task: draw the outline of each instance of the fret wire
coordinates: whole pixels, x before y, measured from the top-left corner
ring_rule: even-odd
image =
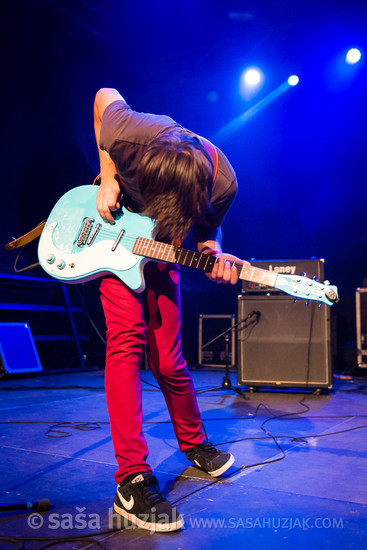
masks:
[[[182,263],[181,260],[181,256],[184,250],[185,249],[180,249],[182,248],[178,249],[179,251],[179,253],[176,259],[177,262],[181,264]]]
[[[165,244],[162,246],[163,250],[162,251],[163,255],[163,259],[166,261],[168,260],[168,256],[170,251],[169,249],[169,245]]]
[[[163,249],[162,251],[163,245],[164,244],[160,243],[158,245],[157,257],[162,260],[164,253]]]
[[[169,251],[168,257],[170,262],[175,263],[175,253],[176,247],[172,245],[167,245],[167,248]]]
[[[147,248],[148,256],[153,257],[154,259],[155,255],[155,241],[147,241],[148,243]]]
[[[206,254],[207,258],[203,269],[206,270],[207,266],[208,263],[211,257],[211,256],[207,254],[207,256]]]
[[[142,238],[138,237],[135,242],[133,248],[133,252],[137,254],[139,254],[140,250],[139,251],[141,244],[141,239]]]
[[[183,265],[186,265],[186,260],[189,252],[190,251],[186,250],[186,254],[184,260],[183,261]]]
[[[199,257],[197,264],[197,267],[201,269],[203,269],[202,262],[202,260],[204,260],[203,254],[201,253],[200,252]]]

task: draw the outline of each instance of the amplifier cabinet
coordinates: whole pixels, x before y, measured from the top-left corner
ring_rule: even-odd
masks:
[[[27,323],[8,322],[10,323],[0,323],[0,376],[4,376],[7,374],[14,374],[38,372],[42,371],[42,366],[38,354],[30,327]]]
[[[332,376],[330,342],[330,308],[324,304],[319,308],[317,302],[311,302],[307,308],[304,302],[293,303],[293,298],[286,295],[274,295],[270,294],[256,295],[239,295],[238,302],[237,358],[238,374],[238,384],[253,387],[269,387],[332,388]]]
[[[356,305],[356,332],[357,354],[357,366],[360,368],[367,368],[367,288],[357,288],[355,297]]]
[[[300,275],[304,272],[309,279],[315,277],[322,282],[324,281],[324,259],[316,259],[283,260],[266,260],[252,261],[250,262],[252,266],[267,270],[273,272],[292,275]],[[264,291],[276,292],[276,289],[259,284],[243,280],[241,289],[242,293],[256,293]]]
[[[200,314],[199,319],[199,328],[198,341],[199,345],[198,356],[198,361],[199,365],[205,365],[215,367],[236,366],[235,358],[236,348],[236,331],[235,326],[237,317],[233,314]],[[226,352],[225,335],[227,332],[230,336],[228,346],[228,357],[226,357]]]

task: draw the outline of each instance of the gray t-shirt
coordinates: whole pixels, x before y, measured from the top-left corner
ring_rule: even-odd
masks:
[[[108,152],[116,167],[124,195],[133,211],[139,212],[144,208],[136,176],[137,169],[140,161],[151,141],[161,134],[171,131],[181,133],[185,131],[183,127],[167,116],[134,112],[123,100],[117,100],[107,106],[103,114],[100,136],[100,148]],[[205,241],[209,239],[215,240],[225,216],[235,197],[237,190],[237,182],[235,173],[228,160],[218,148],[218,171],[213,184],[210,202],[210,209],[204,212],[193,228],[193,237],[196,242]]]

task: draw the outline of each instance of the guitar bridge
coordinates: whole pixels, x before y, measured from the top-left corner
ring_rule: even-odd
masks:
[[[83,223],[76,240],[75,242],[76,246],[80,247],[84,246],[88,238],[92,228],[94,221],[94,219],[90,218],[84,218]]]

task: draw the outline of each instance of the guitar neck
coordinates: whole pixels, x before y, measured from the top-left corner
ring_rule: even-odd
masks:
[[[184,249],[173,245],[163,243],[146,238],[138,237],[135,242],[132,253],[153,259],[177,264],[189,267],[200,269],[206,272],[210,273],[217,262],[219,258],[202,253]],[[269,271],[237,262],[232,263],[236,268],[240,279],[269,286],[274,288],[278,274]]]

